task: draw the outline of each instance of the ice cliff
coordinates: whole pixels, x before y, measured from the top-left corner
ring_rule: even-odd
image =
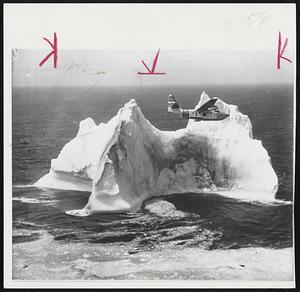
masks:
[[[154,196],[188,192],[212,192],[247,200],[273,200],[278,186],[277,177],[273,169],[267,152],[260,141],[252,138],[252,126],[248,116],[240,113],[236,105],[230,105],[218,100],[217,105],[230,115],[227,119],[220,121],[204,121],[196,122],[190,119],[186,128],[175,131],[161,131],[156,128],[147,120],[134,100],[130,100],[109,122],[96,125],[92,119],[88,118],[80,122],[79,130],[76,137],[64,146],[57,158],[52,160],[50,172],[37,181],[35,186],[43,188],[54,188],[71,190],[90,191],[91,195],[87,204],[82,210],[68,211],[69,214],[85,216],[94,211],[107,211],[135,209],[139,208],[145,199]],[[210,98],[203,92],[196,108]]]

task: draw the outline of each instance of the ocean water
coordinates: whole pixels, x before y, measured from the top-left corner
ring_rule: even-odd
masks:
[[[129,254],[160,251],[180,250],[188,248],[197,248],[201,250],[227,250],[259,247],[280,249],[292,246],[293,176],[293,87],[288,85],[203,85],[195,87],[125,87],[87,88],[78,87],[66,88],[13,88],[13,145],[12,149],[13,175],[13,243],[17,247],[41,240],[46,233],[57,243],[67,246],[71,244],[92,244],[100,249],[114,246]],[[202,195],[189,193],[147,200],[138,212],[99,213],[86,217],[74,217],[66,215],[65,211],[84,207],[89,197],[89,193],[48,189],[40,189],[30,186],[49,171],[51,159],[57,157],[62,147],[76,135],[80,121],[91,116],[96,123],[107,122],[130,98],[135,98],[145,116],[153,125],[162,130],[174,130],[185,127],[187,122],[167,113],[167,95],[173,93],[181,106],[185,108],[193,108],[197,103],[203,89],[211,96],[216,96],[228,103],[237,105],[241,112],[248,115],[252,123],[254,138],[260,140],[268,152],[274,169],[279,179],[279,187],[276,198],[287,203],[262,204],[257,202],[245,202],[223,197],[217,194]],[[16,273],[16,278],[21,278],[20,273]],[[18,270],[17,264],[13,267]]]

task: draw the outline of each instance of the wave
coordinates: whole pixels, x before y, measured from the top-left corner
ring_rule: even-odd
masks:
[[[40,198],[36,198],[22,197],[13,197],[12,200],[15,201],[19,201],[23,203],[34,204],[49,204],[56,203],[59,201],[57,200],[52,200]]]
[[[239,190],[234,189],[236,190],[226,190],[216,192],[216,194],[222,196],[233,199],[258,205],[288,205],[293,204],[293,202],[279,199],[274,198],[276,197],[271,197],[265,196],[265,193],[263,192]]]
[[[27,185],[23,184],[18,184],[11,186],[14,188],[27,188],[36,187],[35,184],[25,184]]]

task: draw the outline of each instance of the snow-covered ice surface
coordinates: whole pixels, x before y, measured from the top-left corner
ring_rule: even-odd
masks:
[[[34,183],[37,188],[53,188],[69,190],[90,191],[91,195],[87,204],[82,210],[75,210],[66,212],[72,215],[85,216],[96,211],[134,210],[139,208],[145,200],[151,197],[179,193],[191,192],[196,193],[215,193],[244,200],[266,202],[274,202],[278,184],[278,179],[272,167],[270,158],[261,141],[253,139],[251,122],[247,115],[241,114],[236,105],[229,105],[218,99],[217,105],[231,116],[221,121],[204,121],[196,122],[190,119],[186,128],[175,131],[162,131],[156,128],[146,119],[135,101],[130,99],[109,122],[96,125],[92,119],[88,118],[80,122],[79,130],[76,137],[64,146],[57,158],[52,160],[50,172]],[[210,98],[203,92],[196,108]]]

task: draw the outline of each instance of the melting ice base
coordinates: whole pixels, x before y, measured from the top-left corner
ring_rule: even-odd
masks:
[[[252,138],[252,126],[248,116],[240,113],[236,105],[230,105],[218,100],[217,105],[231,116],[221,121],[199,121],[189,120],[187,127],[176,131],[161,131],[156,128],[147,120],[134,100],[130,100],[109,122],[96,125],[92,119],[88,118],[80,122],[79,130],[76,137],[64,146],[57,158],[52,160],[50,172],[35,183],[36,187],[86,191],[92,192],[87,205],[81,210],[67,211],[68,214],[84,216],[96,211],[134,210],[139,208],[144,200],[151,197],[185,192],[204,193],[212,192],[240,199],[258,201],[273,201],[278,187],[278,179],[273,169],[267,152],[260,141]],[[203,92],[197,107],[207,101],[209,97]]]

